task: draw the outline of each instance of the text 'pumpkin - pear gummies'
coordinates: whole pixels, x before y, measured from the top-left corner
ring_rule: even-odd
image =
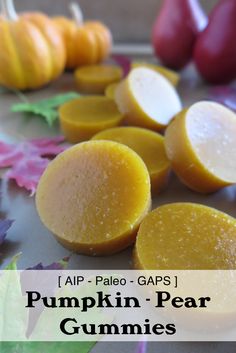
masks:
[[[163,205],[147,215],[141,224],[138,232],[135,249],[134,263],[135,267],[144,270],[231,270],[236,269],[236,220],[228,215],[215,209],[199,204],[181,203]]]
[[[180,113],[167,129],[165,136],[165,143],[167,155],[175,172],[188,187],[198,192],[204,193],[208,193],[216,191],[221,188],[236,183],[236,114],[222,105],[212,102],[203,101],[195,104]]]
[[[103,255],[115,253],[129,246],[134,242],[138,227],[150,208],[151,203],[149,174],[143,161],[135,152],[126,146],[115,142],[107,141],[92,141],[79,144],[65,151],[50,163],[40,180],[36,195],[36,204],[39,215],[44,224],[65,247],[83,254],[96,255]]]

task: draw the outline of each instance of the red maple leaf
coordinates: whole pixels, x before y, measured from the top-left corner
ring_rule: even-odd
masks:
[[[0,142],[0,168],[11,168],[5,173],[5,178],[15,180],[15,181],[19,187],[23,187],[31,192],[31,196],[35,193],[39,180],[50,161],[49,157],[54,157],[65,150],[67,146],[60,145],[64,140],[63,136],[52,138],[47,138],[35,139],[13,144],[9,144],[4,142]]]

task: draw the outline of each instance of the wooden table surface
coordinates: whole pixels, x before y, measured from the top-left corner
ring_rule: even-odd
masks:
[[[47,264],[61,259],[70,253],[59,244],[58,244],[50,232],[44,227],[40,221],[35,208],[34,197],[30,197],[26,191],[17,187],[14,182],[8,182],[2,178],[0,186],[1,197],[0,206],[1,214],[15,221],[7,236],[7,240],[1,248],[1,268],[3,268],[16,253],[22,252],[19,262],[19,268],[23,269],[34,265],[40,262]],[[60,134],[58,125],[49,128],[43,120],[38,117],[31,118],[9,112],[13,103],[19,102],[19,98],[16,94],[0,93],[0,140],[11,141],[21,141],[27,138],[54,136]],[[209,196],[200,195],[189,190],[178,181],[176,177],[172,175],[168,189],[153,200],[153,207],[170,202],[187,201],[200,203],[212,206],[229,214],[236,217],[236,187],[230,187]],[[73,255],[69,265],[69,269],[131,269],[132,248],[110,257],[91,258],[87,256]],[[236,348],[235,344],[227,343],[151,343],[148,352],[159,353],[192,353],[203,352],[211,353],[216,352],[233,353]],[[194,70],[190,67],[184,73],[178,89],[185,106],[202,99],[206,99],[208,88],[200,81],[194,78]],[[54,83],[46,88],[35,92],[26,93],[27,99],[34,101],[59,93],[76,90],[72,74],[67,73]],[[94,348],[93,353],[132,353],[135,346],[131,343],[101,343]]]

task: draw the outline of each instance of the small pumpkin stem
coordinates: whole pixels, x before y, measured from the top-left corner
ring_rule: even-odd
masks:
[[[18,16],[16,12],[13,0],[1,0],[1,5],[4,18],[11,21],[16,21],[18,18]]]
[[[69,8],[73,18],[77,25],[80,26],[82,25],[84,21],[83,14],[81,8],[77,2],[72,2],[71,4],[70,2]]]

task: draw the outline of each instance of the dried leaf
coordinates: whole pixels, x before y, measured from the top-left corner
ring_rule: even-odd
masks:
[[[54,270],[63,270],[67,268],[70,257],[66,257],[59,261],[45,266],[41,263],[38,264],[32,267],[27,269],[27,271],[22,272],[21,279],[21,283],[23,290],[25,290],[25,286],[27,282],[28,274],[27,275],[28,270],[34,270],[32,271],[39,270],[47,270],[45,271]],[[27,332],[27,336],[30,336],[40,316],[43,311],[43,307],[41,305],[40,307],[36,307],[38,308],[34,310],[29,309],[29,319]],[[57,286],[57,281],[53,282],[52,280],[50,283],[50,287],[47,288],[48,292],[48,295],[53,295],[54,291]],[[37,283],[38,279],[34,276],[33,275],[32,280],[33,287],[37,287],[38,281]],[[44,278],[46,282],[44,283],[47,283],[47,271],[44,277]],[[46,284],[41,283],[42,288]]]
[[[67,147],[59,144],[65,140],[60,136],[53,138],[46,138],[31,140],[14,144],[8,144],[4,142],[0,142],[0,168],[10,168],[5,175],[6,178],[15,180],[18,186],[25,188],[34,194],[40,178],[50,161],[46,156],[53,157],[64,151]]]
[[[113,55],[112,57],[115,62],[123,69],[123,72],[124,78],[128,75],[131,69],[131,61],[127,56],[121,55]]]
[[[49,265],[46,265],[46,266],[41,263],[38,264],[32,267],[27,269],[28,270],[62,270],[67,268],[70,257],[66,257],[61,260],[57,262],[55,262]]]
[[[14,337],[20,341],[25,339],[25,334],[27,327],[27,314],[24,309],[25,303],[25,299],[22,295],[20,279],[20,275],[17,272],[17,262],[20,255],[16,255],[11,262],[5,269],[1,276],[0,295],[1,300],[0,303],[0,341],[4,340],[9,341],[8,337]]]
[[[61,105],[69,101],[79,97],[79,94],[78,94],[74,92],[69,92],[69,93],[57,95],[51,98],[42,100],[34,103],[30,103],[30,102],[14,104],[11,108],[12,113],[13,112],[19,112],[37,115],[43,117],[49,126],[52,126],[54,122],[58,119],[58,113],[57,108]]]
[[[96,342],[36,342],[26,343],[18,342],[20,343],[14,342],[0,342],[0,349],[1,353],[66,353],[89,353],[92,349]]]
[[[77,352],[82,353],[89,353],[95,344],[97,342],[0,342],[0,349],[1,353],[56,353],[54,352],[61,353],[73,353]],[[20,255],[16,255],[5,269],[6,270],[17,270],[17,262]],[[54,268],[56,264],[64,267],[67,262],[68,262],[68,258],[66,258],[61,261],[57,262],[46,267],[42,266],[45,269],[50,269]],[[41,264],[36,266],[42,267]],[[37,269],[36,267],[32,269]],[[14,291],[11,292],[14,294]]]
[[[19,253],[15,255],[10,262],[4,269],[5,270],[10,270],[17,271],[17,264],[18,260],[21,255],[21,253]]]
[[[12,220],[0,220],[0,245],[2,244],[6,237],[7,233],[7,232],[12,225],[14,221]]]
[[[146,353],[147,351],[147,341],[142,341],[138,343],[137,348],[135,353]]]
[[[236,87],[226,86],[217,86],[215,87],[210,89],[209,92],[209,99],[220,103],[224,105],[230,109],[236,112]]]
[[[30,191],[32,195],[35,193],[39,180],[44,171],[48,165],[50,161],[50,160],[44,158],[38,157],[39,158],[27,159],[23,159],[21,160],[10,169],[5,175],[6,178],[10,180],[10,179],[15,180],[17,184],[19,187],[23,187]]]

